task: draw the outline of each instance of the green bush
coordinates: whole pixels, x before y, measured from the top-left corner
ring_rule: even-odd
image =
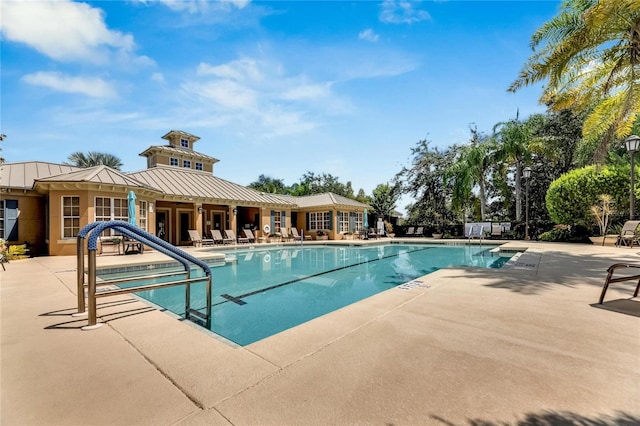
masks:
[[[618,211],[628,210],[629,202],[629,191],[630,167],[598,166],[593,165],[570,171],[551,183],[546,195],[546,205],[551,219],[557,224],[577,224],[590,227],[594,224],[594,218],[590,211],[591,207],[597,203],[599,194],[608,194],[612,196],[614,201],[614,208]]]
[[[588,236],[590,233],[589,229],[579,225],[575,226],[565,225],[557,225],[551,230],[543,233],[538,236],[539,241],[556,242],[570,242],[583,243],[590,242]]]

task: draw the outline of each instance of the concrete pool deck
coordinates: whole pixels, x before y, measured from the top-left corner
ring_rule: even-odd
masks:
[[[640,424],[640,298],[631,299],[635,282],[612,284],[603,306],[596,305],[609,265],[619,262],[640,263],[640,248],[621,248],[586,245],[512,241],[506,247],[529,249],[514,264],[501,270],[462,268],[441,270],[420,279],[420,285],[392,289],[246,347],[233,346],[190,323],[179,320],[128,295],[99,299],[98,317],[106,325],[94,331],[80,331],[87,318],[70,317],[76,310],[76,257],[44,257],[13,261],[0,274],[0,423],[4,425],[347,425],[364,424],[399,425],[443,425]],[[161,254],[153,252],[130,256],[99,256],[98,266],[165,259]]]

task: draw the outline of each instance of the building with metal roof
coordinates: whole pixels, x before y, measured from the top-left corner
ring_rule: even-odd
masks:
[[[214,230],[235,230],[239,236],[243,229],[252,229],[258,237],[279,232],[280,228],[296,227],[312,235],[318,230],[326,230],[332,239],[341,238],[342,234],[362,228],[364,212],[367,206],[354,200],[330,193],[299,197],[263,193],[213,175],[213,166],[219,159],[194,151],[194,144],[201,138],[183,131],[173,130],[162,136],[169,145],[152,146],[139,155],[147,157],[147,170],[126,173],[104,166],[83,168],[37,161],[0,164],[0,237],[10,244],[30,244],[33,254],[71,255],[76,253],[76,237],[80,229],[92,222],[110,220],[128,220],[128,193],[134,193],[137,225],[175,245],[192,245],[188,231],[195,229],[203,236]]]

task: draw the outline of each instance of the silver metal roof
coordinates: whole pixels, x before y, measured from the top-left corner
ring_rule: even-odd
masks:
[[[369,206],[349,198],[329,192],[329,193],[316,194],[307,196],[296,197],[285,195],[278,195],[278,196],[295,204],[300,208],[310,208],[330,206],[345,206],[357,208],[368,208]]]
[[[51,163],[38,161],[28,162],[6,163],[0,165],[0,187],[5,188],[28,189],[32,189],[35,180],[49,177],[83,169],[72,166]]]
[[[142,156],[147,157],[160,152],[161,153],[170,156],[188,156],[197,159],[207,160],[216,163],[220,161],[217,158],[206,155],[190,149],[189,148],[177,147],[169,145],[156,145],[148,148],[138,155]]]
[[[66,173],[38,179],[38,182],[85,182],[142,188],[149,189],[153,189],[128,175],[106,166],[101,165],[88,168],[79,169]]]
[[[265,194],[214,176],[211,173],[165,166],[158,166],[129,174],[129,176],[168,195],[212,200],[212,202],[218,201],[223,204],[234,202],[240,204],[252,203],[291,206],[296,204],[273,194]]]

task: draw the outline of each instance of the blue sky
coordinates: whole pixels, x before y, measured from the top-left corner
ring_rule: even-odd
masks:
[[[166,143],[160,137],[170,130],[183,130],[201,137],[195,149],[219,159],[213,174],[245,186],[262,174],[281,179],[288,185],[298,181],[305,172],[330,173],[370,194],[377,184],[389,182],[402,167],[409,164],[410,150],[422,138],[441,148],[468,140],[471,123],[488,133],[496,123],[514,118],[519,108],[521,118],[545,109],[538,104],[540,86],[529,87],[515,94],[506,91],[531,53],[530,35],[558,12],[558,1],[277,1],[107,1],[95,2],[3,0],[1,7],[1,132],[7,136],[2,143],[2,156],[9,162],[40,160],[62,164],[73,151],[114,153],[124,162],[123,172],[145,169],[146,159],[138,155],[148,147]],[[412,200],[403,197],[399,210]]]

